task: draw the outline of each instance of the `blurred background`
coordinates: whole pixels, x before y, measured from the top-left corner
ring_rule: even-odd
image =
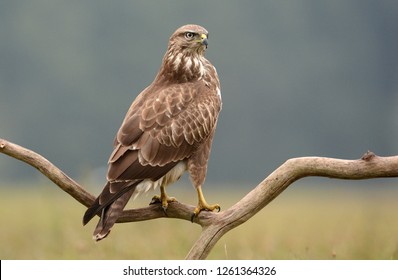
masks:
[[[351,159],[359,158],[367,149],[384,156],[398,154],[398,2],[393,0],[356,0],[320,1],[316,0],[258,1],[104,1],[18,0],[20,1],[0,1],[0,137],[38,152],[96,194],[102,189],[106,172],[106,162],[112,150],[113,139],[131,102],[155,77],[167,46],[169,36],[181,25],[192,23],[203,25],[209,32],[209,47],[205,56],[216,66],[221,81],[223,105],[213,146],[205,189],[209,192],[215,185],[233,187],[241,191],[236,197],[241,196],[289,158],[303,156],[322,156]],[[34,169],[4,155],[0,155],[0,188],[5,189],[30,189],[34,186],[48,194],[49,183]],[[360,186],[358,194],[363,192],[363,185],[385,186],[386,198],[395,192],[396,179],[365,182],[348,182],[332,181],[333,186]],[[196,203],[190,182],[186,177],[183,188],[191,190],[192,204]],[[305,179],[303,185],[322,184],[325,180]],[[386,257],[394,256],[395,245],[391,245]],[[390,241],[397,245],[398,239]]]

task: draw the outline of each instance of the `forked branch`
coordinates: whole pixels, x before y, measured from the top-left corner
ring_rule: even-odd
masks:
[[[319,157],[305,157],[289,159],[266,178],[257,186],[237,203],[228,209],[219,213],[207,212],[201,212],[193,222],[202,226],[202,232],[186,257],[188,259],[205,259],[219,239],[227,232],[245,222],[257,213],[295,181],[303,177],[316,176],[343,179],[355,179],[353,180],[387,177],[398,177],[398,156],[384,157],[377,156],[371,152],[367,152],[360,160],[347,160]],[[40,155],[32,151],[2,139],[0,139],[0,152],[22,161],[36,168],[58,186],[86,207],[90,206],[94,200],[94,196],[86,191],[77,183],[46,159]],[[152,205],[145,208],[125,210],[117,222],[133,222],[166,217],[161,207],[157,205]],[[170,203],[167,212],[167,218],[176,218],[190,221],[194,206],[187,205],[180,203]]]

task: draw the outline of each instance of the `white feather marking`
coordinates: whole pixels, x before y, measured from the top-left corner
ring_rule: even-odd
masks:
[[[199,60],[199,64],[200,70],[199,68],[200,76],[202,77],[204,76],[206,71],[204,66],[202,62],[202,61]]]
[[[192,59],[187,59],[186,63],[185,64],[185,69],[186,71],[190,71],[191,73],[191,68],[190,70],[192,63]]]
[[[173,63],[175,70],[178,70],[180,64],[182,59],[182,53],[178,53],[173,62]]]
[[[151,179],[146,179],[137,185],[135,190],[132,195],[133,199],[133,200],[152,189],[156,189],[156,188],[161,186],[162,184],[166,186],[175,182],[180,178],[187,169],[187,165],[186,162],[181,161],[174,167],[165,175],[156,181],[152,181]]]
[[[219,88],[219,87],[216,88],[217,94],[221,99],[221,92]]]
[[[176,133],[176,123],[173,121],[170,126],[172,130],[172,135],[175,135]]]
[[[199,78],[197,79],[201,80],[205,74],[206,71],[203,60],[199,57],[195,57],[197,56],[193,57],[190,64],[189,63],[190,67],[193,63],[195,70],[198,66],[199,68]]]

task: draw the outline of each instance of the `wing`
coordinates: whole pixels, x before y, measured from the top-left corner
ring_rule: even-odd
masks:
[[[214,130],[219,112],[221,108],[221,101],[218,95],[201,81],[197,82],[173,85],[165,88],[149,87],[142,92],[132,104],[116,136],[114,144],[114,150],[110,157],[107,177],[108,183],[92,207],[87,211],[88,215],[84,219],[85,224],[100,211],[125,193],[129,192],[140,182],[146,179],[155,181],[161,178],[180,161],[187,159],[193,155],[198,147],[207,140]]]
[[[204,83],[199,81],[195,83],[188,83],[175,85],[153,92],[149,89],[145,91],[131,107],[128,112],[122,125],[117,134],[115,142],[115,148],[109,160],[108,180],[127,179],[157,178],[161,174],[152,174],[148,176],[142,176],[142,172],[147,175],[147,172],[187,158],[193,154],[198,146],[206,140],[214,129],[221,106],[221,101],[217,94],[209,89]],[[135,171],[126,176],[125,171],[132,165]],[[125,158],[126,153],[130,155],[129,159]]]

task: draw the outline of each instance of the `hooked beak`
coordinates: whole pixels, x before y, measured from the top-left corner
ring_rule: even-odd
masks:
[[[206,34],[201,34],[201,40],[202,46],[203,44],[206,48],[208,47],[208,43],[207,36]]]

